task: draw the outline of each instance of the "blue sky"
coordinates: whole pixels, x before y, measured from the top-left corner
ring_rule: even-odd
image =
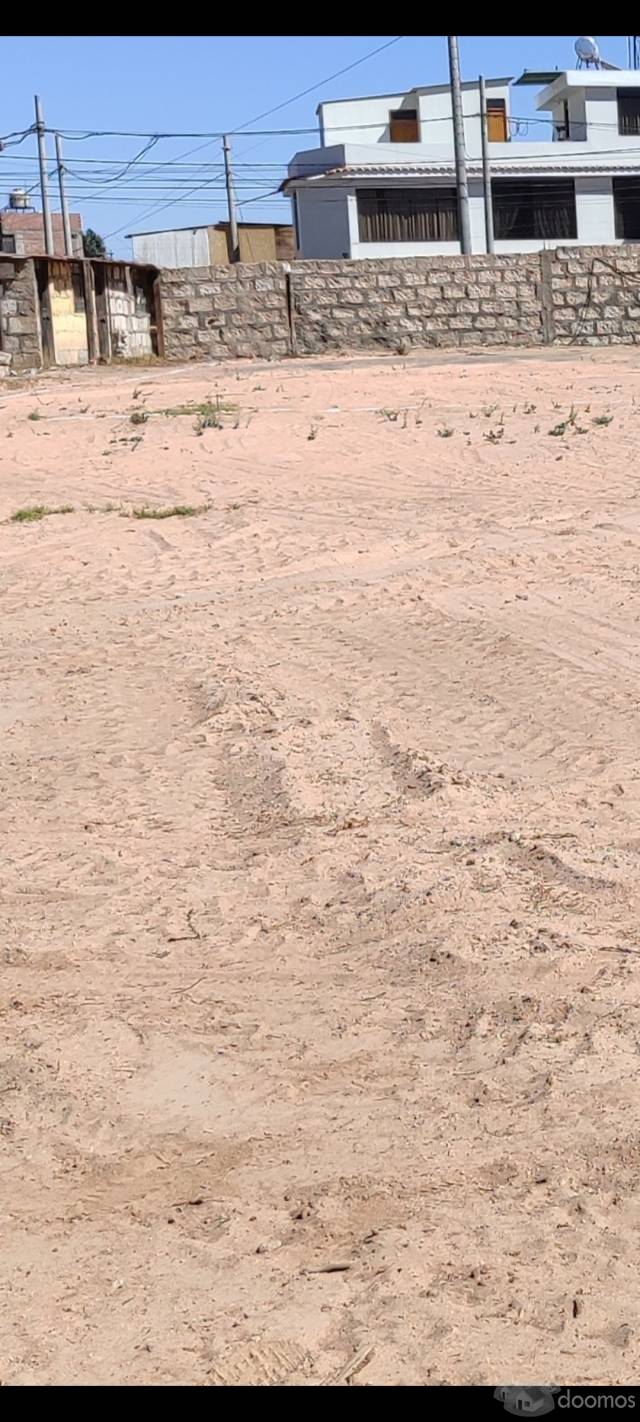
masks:
[[[33,122],[33,94],[41,94],[47,127],[65,130],[114,130],[204,132],[240,128],[256,116],[314,84],[318,89],[250,127],[261,129],[316,128],[315,108],[319,100],[398,90],[448,80],[446,39],[442,36],[408,36],[331,83],[326,79],[394,36],[8,37],[2,39],[2,83],[0,87],[0,135],[26,128]],[[145,139],[106,137],[77,141],[65,139],[65,160],[72,173],[68,180],[72,209],[81,211],[85,223],[108,237],[108,247],[119,255],[131,252],[124,234],[137,229],[190,225],[226,216],[219,142],[194,139],[161,140],[126,174],[121,170],[143,147]],[[314,133],[268,137],[239,137],[233,139],[238,195],[246,204],[241,216],[288,221],[289,203],[267,196],[284,175],[285,163],[296,149],[315,146]],[[463,78],[517,74],[524,68],[573,67],[573,36],[460,36]],[[40,207],[34,138],[0,152],[0,207],[12,185],[34,186],[33,205]],[[626,36],[597,36],[602,54],[616,64],[626,65]],[[534,114],[532,90],[520,89],[514,111],[525,117]],[[54,208],[59,207],[55,179],[50,187]],[[53,138],[48,136],[48,153],[53,158]],[[156,171],[170,159],[176,167]],[[186,196],[207,181],[208,189]]]

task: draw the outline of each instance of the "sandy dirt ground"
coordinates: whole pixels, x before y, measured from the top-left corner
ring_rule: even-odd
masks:
[[[0,1381],[10,1383],[247,1383],[630,1382],[640,1363],[640,1297],[638,1292],[640,749],[640,389],[637,354],[615,351],[85,371],[0,390],[0,499],[2,879],[0,1109]],[[228,405],[204,430],[187,404]],[[11,515],[38,505],[70,510],[19,523]],[[160,519],[131,516],[178,505],[198,511]]]

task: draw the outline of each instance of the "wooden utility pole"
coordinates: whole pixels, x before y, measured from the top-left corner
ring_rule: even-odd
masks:
[[[73,253],[71,230],[64,178],[64,172],[62,142],[60,135],[56,132],[55,137],[56,156],[64,239],[66,256],[71,257]]]
[[[46,255],[54,255],[53,233],[49,201],[48,178],[46,167],[47,163],[45,129],[41,103],[39,97],[35,95],[35,108],[41,193],[45,244]]]
[[[239,245],[235,198],[231,161],[231,150],[228,136],[224,134],[223,141],[224,161],[230,232],[231,256],[232,262],[237,262],[239,258]]]
[[[487,253],[495,253],[492,199],[491,174],[488,146],[488,130],[485,80],[481,75],[479,81],[481,140],[485,224],[486,246]]]
[[[467,255],[471,253],[471,235],[469,201],[465,148],[465,143],[458,42],[457,37],[449,36],[448,41],[455,164],[459,216],[461,252]]]

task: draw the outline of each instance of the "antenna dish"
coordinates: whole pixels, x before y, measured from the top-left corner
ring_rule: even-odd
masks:
[[[600,63],[600,55],[598,46],[595,39],[589,36],[581,36],[576,40],[574,48],[580,64],[589,67],[598,67]]]

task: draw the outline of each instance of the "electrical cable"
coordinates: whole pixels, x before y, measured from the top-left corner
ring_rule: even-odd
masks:
[[[306,96],[315,89],[321,88],[330,83],[337,78],[400,41],[404,37],[398,36],[373,50],[339,71],[319,81],[304,91],[293,96],[253,119],[249,120],[233,132],[240,132],[247,129],[250,125],[291,104]],[[169,202],[151,209],[141,214],[137,220],[142,222],[146,217],[155,215],[159,212],[167,210],[173,203]],[[123,225],[106,235],[109,237],[118,235],[128,223]],[[208,184],[204,183],[201,187],[196,186],[187,196],[192,196]]]

